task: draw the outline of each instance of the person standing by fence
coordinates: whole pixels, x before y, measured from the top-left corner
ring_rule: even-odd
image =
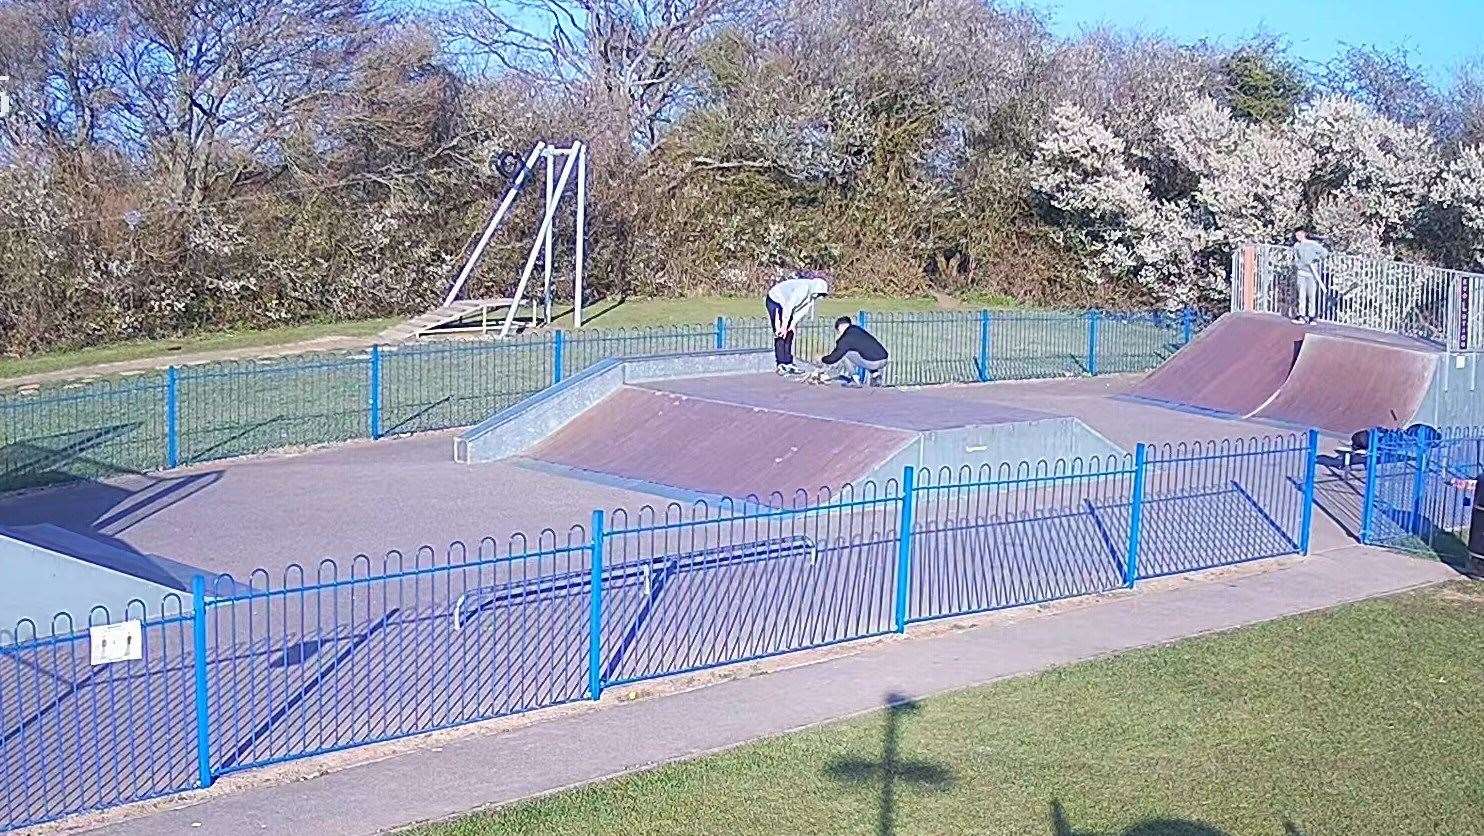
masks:
[[[1294,322],[1314,323],[1317,315],[1320,297],[1323,286],[1321,275],[1322,263],[1329,253],[1326,247],[1310,238],[1306,230],[1300,229],[1295,232],[1295,243],[1292,249],[1293,259],[1296,272],[1297,310]]]
[[[765,305],[773,335],[776,370],[779,374],[797,374],[800,370],[794,365],[793,344],[797,325],[806,317],[812,314],[816,300],[829,294],[828,274],[820,271],[800,271],[792,277],[775,283],[765,296]]]

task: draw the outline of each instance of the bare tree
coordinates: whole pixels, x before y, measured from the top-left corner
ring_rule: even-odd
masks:
[[[492,59],[503,69],[536,74],[565,83],[588,97],[598,97],[594,108],[614,115],[625,140],[644,150],[656,147],[687,101],[698,65],[699,48],[709,34],[746,13],[750,6],[743,0],[488,0],[466,0],[459,14],[449,18],[449,28],[454,42],[467,58]]]
[[[1466,144],[1484,143],[1484,55],[1478,55],[1465,62],[1456,69],[1448,99],[1448,118],[1444,126],[1450,139],[1454,137]]]
[[[89,170],[96,151],[111,139],[112,120],[119,112],[118,75],[110,60],[119,21],[119,8],[107,0],[25,0],[0,9],[0,30],[8,35],[0,45],[0,67],[13,77],[17,98],[25,104],[25,114],[7,125],[7,133],[16,145],[31,140],[38,141],[55,153]]]
[[[1404,48],[1386,50],[1371,46],[1351,46],[1338,56],[1320,67],[1317,76],[1318,85],[1328,92],[1360,101],[1378,113],[1408,125],[1425,124],[1435,127],[1443,117],[1444,101],[1421,68],[1414,64],[1410,53]]]
[[[374,36],[372,10],[368,0],[125,0],[114,61],[122,82],[127,118],[122,123],[134,147],[159,159],[169,173],[169,191],[178,205],[198,206],[209,190],[234,185],[310,114],[336,92]]]

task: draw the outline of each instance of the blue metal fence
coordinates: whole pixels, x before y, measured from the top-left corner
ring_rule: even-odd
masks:
[[[159,469],[285,448],[467,426],[607,357],[771,346],[772,335],[762,316],[703,325],[525,334],[512,339],[420,343],[338,352],[173,367],[132,377],[0,394],[0,490]],[[893,352],[886,382],[903,386],[1150,370],[1189,340],[1198,324],[1194,314],[1006,311],[943,311],[939,312],[858,314]],[[834,342],[832,323],[823,317],[803,325],[795,349],[806,360],[824,355]]]
[[[245,579],[199,579],[189,602],[173,597],[154,613],[135,603],[122,616],[144,622],[145,652],[141,661],[91,666],[88,633],[61,617],[47,632],[27,624],[0,643],[0,761],[6,777],[0,825],[10,828],[195,787],[240,770],[599,696],[603,688],[889,633],[918,622],[1110,590],[1160,575],[1303,551],[1308,540],[1317,448],[1313,434],[1158,448],[1141,445],[1134,455],[931,473],[907,469],[900,479],[811,493],[594,513],[592,527],[411,553],[257,572]],[[89,626],[120,620],[100,607],[89,616]]]
[[[59,615],[47,626],[23,622],[0,645],[0,793],[0,827],[8,829],[46,821],[72,812],[121,805],[199,786],[194,744],[198,726],[193,710],[194,620],[180,598],[173,595],[148,612],[141,602],[132,602],[122,613],[97,606],[76,624],[70,615]],[[142,621],[143,659],[94,667],[91,660],[88,627],[123,620]]]
[[[1467,530],[1471,522],[1474,482],[1484,476],[1484,427],[1451,427],[1438,432],[1425,427],[1406,432],[1372,432],[1369,440],[1360,538],[1366,543],[1409,551],[1455,556],[1466,554]]]

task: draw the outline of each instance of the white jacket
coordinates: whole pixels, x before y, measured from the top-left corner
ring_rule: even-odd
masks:
[[[829,293],[828,283],[825,279],[811,278],[792,278],[775,283],[766,296],[782,308],[784,323],[787,329],[793,329],[805,318],[813,314],[815,300]]]

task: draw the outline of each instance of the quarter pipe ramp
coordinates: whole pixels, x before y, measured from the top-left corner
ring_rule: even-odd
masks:
[[[1303,327],[1276,315],[1237,312],[1224,315],[1192,342],[1151,373],[1129,392],[1129,396],[1169,406],[1231,417],[1242,417],[1256,410],[1271,398],[1289,376],[1305,333]]]
[[[1223,316],[1209,330],[1130,390],[1127,396],[1173,408],[1262,421],[1297,428],[1316,428],[1341,436],[1373,427],[1403,427],[1413,422],[1423,410],[1442,353],[1434,347],[1411,338],[1333,325],[1304,327],[1270,314],[1233,313]]]

